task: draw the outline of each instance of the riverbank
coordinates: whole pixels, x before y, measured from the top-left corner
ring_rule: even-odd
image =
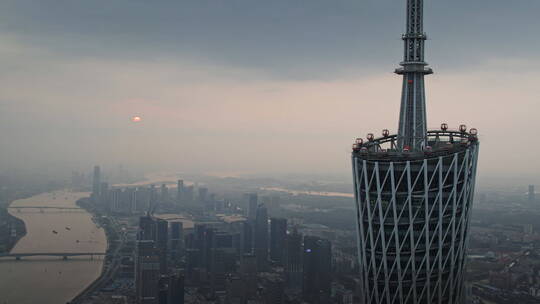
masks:
[[[102,288],[109,283],[117,269],[118,265],[115,262],[115,256],[122,246],[123,242],[117,245],[118,237],[119,236],[116,225],[107,217],[103,217],[92,205],[89,198],[81,198],[75,204],[92,215],[92,219],[96,225],[104,229],[107,242],[107,247],[106,254],[99,278],[95,280],[71,300],[68,304],[78,304],[83,303],[95,292]]]
[[[14,201],[8,211],[25,223],[27,233],[12,249],[11,253],[58,252],[66,253],[89,252],[104,252],[106,248],[105,232],[93,222],[90,214],[82,209],[74,209],[76,201],[82,197],[86,197],[89,193],[77,193],[66,191],[56,191],[44,193],[25,199]],[[0,260],[0,291],[2,303],[33,304],[33,303],[50,304],[65,303],[69,301],[98,278],[102,272],[104,259],[99,259],[87,257],[71,257],[66,260],[54,257],[26,257],[19,261],[8,259]],[[32,292],[28,292],[28,286],[32,286]]]
[[[15,216],[10,214],[8,210],[12,203],[18,200],[27,199],[44,192],[53,191],[58,188],[53,187],[44,189],[39,186],[40,190],[28,185],[24,187],[21,186],[6,190],[0,191],[0,253],[9,253],[27,233],[27,229],[24,221]]]
[[[27,235],[27,230],[24,221],[9,213],[8,209],[14,201],[29,198],[39,193],[20,193],[22,194],[17,194],[11,199],[6,202],[0,202],[0,253],[9,253],[23,237]]]
[[[0,208],[0,253],[9,253],[22,238],[27,234],[25,222],[20,219],[12,215],[8,212],[7,208]]]

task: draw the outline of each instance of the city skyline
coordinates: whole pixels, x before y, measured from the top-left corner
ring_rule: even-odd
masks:
[[[0,2],[0,140],[4,144],[0,158],[0,302],[23,304],[413,304],[540,304],[540,179],[539,144],[531,139],[540,127],[538,89],[540,54],[538,0],[507,1],[345,0],[276,0],[263,2],[250,0],[114,0],[5,0]],[[518,150],[507,142],[527,142],[527,149]]]

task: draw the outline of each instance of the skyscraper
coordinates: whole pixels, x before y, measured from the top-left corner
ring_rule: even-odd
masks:
[[[423,0],[407,0],[407,28],[403,38],[405,46],[404,60],[395,72],[404,77],[398,135],[391,135],[388,130],[383,130],[381,138],[368,133],[367,142],[359,138],[353,146],[352,160],[357,213],[359,261],[361,273],[362,303],[379,304],[418,304],[423,303],[456,304],[464,303],[464,270],[466,257],[469,220],[472,207],[479,146],[476,129],[468,129],[462,124],[457,131],[449,130],[447,124],[442,124],[440,130],[427,131],[424,82],[424,76],[433,73],[424,60],[424,43],[427,38],[423,30]]]
[[[167,186],[166,184],[162,184],[161,187],[160,193],[161,197],[160,201],[162,202],[160,203],[167,203],[169,200],[170,199]]]
[[[332,262],[331,247],[331,243],[327,240],[322,239],[314,236],[304,236],[303,269],[303,286],[302,290],[304,299],[310,303],[330,303],[332,273],[331,260]]]
[[[138,240],[150,240],[154,241],[155,240],[157,227],[156,227],[154,219],[150,216],[141,216],[139,220]]]
[[[183,274],[182,274],[177,271],[176,272],[168,275],[161,275],[158,280],[158,300],[157,304],[184,304],[184,295],[185,291],[184,278]]]
[[[136,189],[135,194],[134,211],[138,213],[140,213],[148,211],[150,206],[150,189],[145,187],[140,187]]]
[[[226,278],[228,274],[236,271],[236,257],[238,253],[234,245],[234,235],[230,233],[218,231],[215,231],[212,235],[211,243],[208,244],[209,256],[208,272],[210,277],[212,290],[226,290]]]
[[[168,243],[169,239],[168,234],[168,221],[161,219],[154,219],[156,227],[155,245],[159,255],[160,259],[160,270],[161,274],[167,274],[167,267]]]
[[[150,187],[149,192],[149,207],[150,209],[155,208],[155,207],[158,203],[158,195],[156,187],[152,184]]]
[[[287,288],[292,289],[298,290],[302,288],[302,235],[298,233],[297,229],[295,228],[292,233],[287,236],[286,245],[285,275],[286,282]]]
[[[168,304],[183,304],[184,302],[184,298],[185,286],[184,277],[182,274],[178,273],[177,274],[171,275],[169,278],[168,302]]]
[[[280,304],[284,303],[284,284],[283,279],[280,274],[274,273],[270,273],[272,274],[267,274],[263,277],[262,282],[262,287],[263,302],[261,303],[268,304]]]
[[[92,194],[97,198],[100,193],[101,180],[100,167],[98,165],[94,166],[93,175]]]
[[[103,206],[108,202],[109,194],[109,187],[108,183],[104,182],[102,182],[101,184],[100,182],[99,196],[98,203]]]
[[[162,219],[157,219],[148,215],[146,216],[140,216],[139,222],[138,241],[146,240],[151,241],[154,247],[154,252],[159,258],[159,269],[162,275],[167,272],[167,245],[169,240],[168,237],[168,222]]]
[[[264,205],[260,205],[257,210],[256,216],[255,227],[255,235],[254,242],[255,254],[257,258],[257,263],[258,271],[266,271],[268,264],[268,219],[267,210]]]
[[[168,270],[167,266],[168,256],[169,231],[168,222],[162,219],[155,218],[149,215],[139,217],[139,230],[137,236],[137,246],[135,266],[135,283],[136,287],[137,303],[142,304],[151,304],[166,303],[169,294],[172,287],[169,283]],[[179,238],[181,226],[175,225],[176,228],[172,230],[175,238]]]
[[[183,223],[181,222],[171,222],[170,237],[170,254],[171,258],[174,262],[178,262],[180,260],[182,247],[183,233]]]
[[[203,203],[207,201],[208,189],[209,188],[201,187],[198,190],[198,198],[199,202]]]
[[[245,295],[249,297],[253,297],[257,292],[258,287],[257,278],[257,259],[255,255],[249,254],[243,254],[240,264],[240,274],[242,282],[244,286],[243,287],[245,291]]]
[[[194,186],[192,185],[190,186],[184,187],[184,192],[183,201],[189,203],[193,202],[194,196]]]
[[[529,185],[528,190],[528,200],[530,204],[534,203],[536,199],[535,194],[535,186],[533,185]]]
[[[135,270],[136,300],[138,304],[158,304],[159,290],[160,266],[160,259],[155,247],[153,240],[139,240],[137,243],[137,249],[135,265],[136,269]]]
[[[284,261],[284,256],[286,243],[287,231],[287,219],[281,218],[271,218],[270,223],[270,259],[279,264],[282,264]]]
[[[176,196],[177,202],[178,204],[182,203],[182,202],[184,198],[184,181],[182,180],[178,180],[177,183],[177,198]]]
[[[248,212],[247,216],[249,220],[255,220],[257,214],[258,206],[258,197],[256,193],[249,193],[251,194],[247,194],[248,202]]]
[[[242,246],[242,253],[244,253],[248,254],[253,252],[253,248],[254,226],[254,222],[248,220],[242,223],[241,239],[242,243],[241,248]]]

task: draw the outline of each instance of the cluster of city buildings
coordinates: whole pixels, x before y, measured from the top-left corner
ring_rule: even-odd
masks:
[[[131,236],[119,253],[121,262],[116,275],[108,286],[100,290],[106,294],[125,297],[126,301],[132,300],[140,304],[194,303],[353,303],[354,293],[358,281],[351,279],[347,286],[333,279],[339,274],[350,275],[357,267],[353,246],[347,253],[340,249],[334,251],[330,240],[321,235],[336,236],[321,225],[303,225],[301,221],[271,216],[265,203],[275,207],[280,201],[279,196],[267,196],[262,199],[255,193],[243,194],[240,202],[232,203],[217,199],[204,187],[185,186],[183,180],[178,180],[176,188],[148,186],[133,188],[111,188],[100,180],[100,168],[96,167],[92,184],[93,188],[89,201],[95,208],[121,225],[124,232]],[[204,212],[192,212],[195,206]],[[131,279],[133,284],[123,284]]]
[[[468,269],[468,279],[471,285],[471,298],[478,303],[540,303],[540,225],[537,220],[540,215],[540,206],[536,200],[533,187],[529,187],[529,191],[513,191],[485,193],[480,193],[474,219],[471,224]]]
[[[172,222],[146,215],[140,218],[135,261],[135,280],[137,303],[181,303],[170,295],[184,293],[187,301],[194,303],[202,301],[212,301],[216,303],[299,303],[305,300],[311,303],[329,303],[331,298],[332,266],[332,247],[330,241],[314,236],[304,236],[294,229],[289,230],[286,218],[269,218],[266,207],[262,204],[258,204],[256,194],[249,194],[247,217],[226,217],[223,221],[197,222],[192,228],[184,229],[182,222]],[[163,284],[162,280],[175,282]]]
[[[135,285],[136,299],[137,303],[146,304],[161,304],[184,303],[184,279],[183,274],[173,269],[169,269],[169,259],[175,258],[176,248],[180,246],[181,225],[178,222],[171,226],[171,234],[169,238],[169,223],[164,220],[154,218],[148,215],[140,218],[138,235],[137,236],[135,258]]]
[[[176,193],[171,193],[168,184],[163,184],[159,187],[153,184],[148,186],[128,187],[111,187],[108,182],[103,182],[101,170],[99,166],[95,166],[92,181],[92,192],[91,197],[92,201],[114,214],[139,214],[150,210],[158,205],[168,205],[172,206],[182,204],[190,204],[192,203],[205,204],[206,209],[212,210],[215,209],[220,210],[224,208],[226,203],[224,200],[219,201],[215,199],[215,195],[208,192],[208,188],[202,187],[198,187],[196,192],[194,185],[184,185],[184,180],[178,180],[176,187]]]
[[[112,281],[101,290],[103,303],[359,303],[366,292],[357,252],[355,232],[336,229],[302,219],[296,212],[288,213],[291,205],[296,205],[299,198],[284,196],[262,196],[255,193],[238,194],[239,200],[214,199],[214,201],[229,201],[223,209],[214,208],[210,210],[202,197],[209,197],[207,187],[194,188],[193,193],[198,193],[190,203],[178,198],[183,193],[174,187],[155,187],[154,203],[147,205],[156,207],[121,213],[115,211],[99,200],[91,200],[93,204],[130,235],[119,254],[122,261]],[[540,213],[534,192],[521,189],[515,192],[479,193],[475,216],[470,223],[466,270],[463,276],[462,303],[537,303],[540,298],[540,227],[534,220]],[[453,250],[443,243],[442,250],[449,253]],[[193,213],[193,206],[197,206],[205,212]],[[370,250],[370,245],[366,244],[361,250]],[[310,213],[309,208],[301,208],[302,212]]]

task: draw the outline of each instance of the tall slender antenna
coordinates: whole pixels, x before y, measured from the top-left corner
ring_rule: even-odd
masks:
[[[424,61],[424,45],[427,37],[423,30],[423,0],[407,0],[407,28],[406,33],[401,37],[404,41],[404,61],[399,64],[403,67],[396,69],[395,73],[403,76],[403,84],[398,136],[398,148],[402,150],[421,150],[425,143],[427,131],[427,125],[425,97],[424,75],[433,74],[432,69],[425,66],[429,65]]]

